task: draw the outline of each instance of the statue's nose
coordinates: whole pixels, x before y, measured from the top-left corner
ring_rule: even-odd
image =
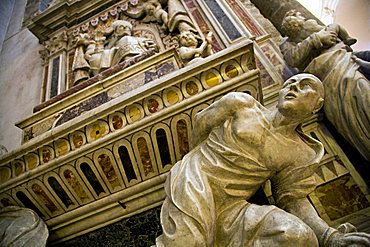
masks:
[[[290,84],[290,89],[294,91],[298,91],[298,82],[297,82]]]

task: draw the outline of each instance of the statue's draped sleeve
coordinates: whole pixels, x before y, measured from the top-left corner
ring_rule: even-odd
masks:
[[[319,55],[323,46],[323,45],[317,35],[314,33],[300,43],[296,43],[292,42],[287,38],[284,40],[280,46],[280,48],[285,60],[288,64],[288,65],[292,67],[297,68],[301,71],[303,71],[313,58]]]
[[[181,28],[181,23],[186,23],[186,24],[188,31],[196,32],[196,29],[187,12],[182,4],[179,0],[168,0],[168,27],[170,32],[172,32],[178,28],[180,32],[186,30],[180,30]]]

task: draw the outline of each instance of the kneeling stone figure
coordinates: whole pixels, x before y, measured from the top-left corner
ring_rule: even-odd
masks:
[[[279,94],[279,100],[275,110],[268,110],[248,94],[240,93],[230,93],[196,115],[193,131],[192,150],[171,169],[165,184],[166,198],[162,207],[161,216],[163,234],[156,239],[156,246],[196,246],[208,247],[219,246],[347,246],[370,246],[370,234],[353,232],[355,228],[348,224],[345,231],[339,231],[330,227],[318,215],[306,197],[315,187],[314,173],[324,153],[323,145],[304,133],[301,128],[303,121],[319,110],[323,104],[324,94],[323,85],[317,77],[309,74],[299,74],[292,77],[285,82]],[[271,180],[273,193],[278,206],[261,206],[247,202],[267,179]]]

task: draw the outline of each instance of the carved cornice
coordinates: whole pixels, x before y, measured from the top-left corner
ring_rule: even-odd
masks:
[[[32,19],[30,24],[28,25],[28,29],[38,38],[41,43],[48,39],[48,35],[57,31],[62,28],[69,28],[93,16],[110,7],[116,3],[121,2],[116,0],[96,0],[92,1],[88,0],[81,0],[77,1],[62,1],[51,6],[43,12],[38,14]]]

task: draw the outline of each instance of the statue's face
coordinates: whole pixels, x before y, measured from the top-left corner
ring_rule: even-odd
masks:
[[[285,18],[288,18],[289,22],[296,27],[301,27],[303,26],[305,22],[305,18],[301,15],[300,14],[296,16],[289,16]]]
[[[323,87],[321,81],[315,77],[309,74],[299,74],[294,76],[289,79],[284,83],[282,88],[279,93],[279,100],[277,106],[280,112],[285,116],[289,116],[293,117],[302,118],[309,116],[314,112],[315,112],[321,107],[323,99]]]
[[[148,15],[154,15],[155,7],[153,4],[149,4],[149,2],[147,6],[146,5],[146,10]]]
[[[197,46],[198,42],[196,38],[193,33],[192,33],[189,31],[185,31],[185,33],[184,31],[182,35],[181,33],[180,42],[183,46],[189,47],[192,46]]]
[[[129,26],[127,25],[120,25],[115,28],[115,33],[120,36],[131,35],[131,30]]]

